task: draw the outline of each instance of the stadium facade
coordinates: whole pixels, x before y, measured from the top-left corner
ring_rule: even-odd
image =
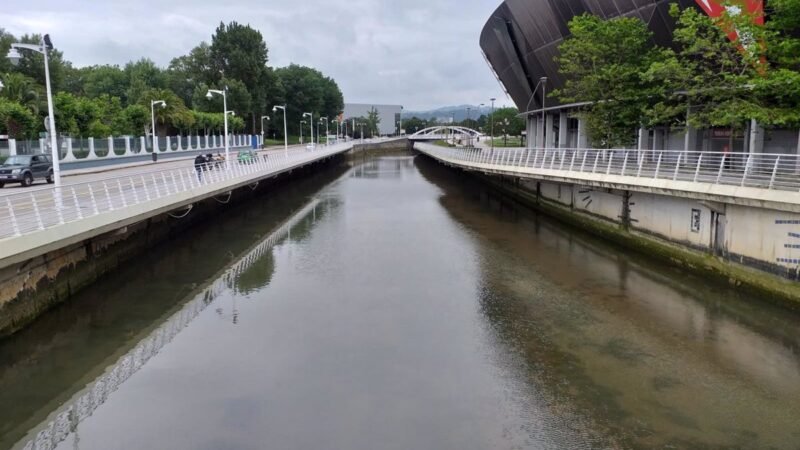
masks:
[[[494,12],[485,25],[480,36],[480,46],[489,65],[506,92],[527,118],[528,147],[551,148],[583,148],[591,146],[583,129],[582,123],[572,115],[578,105],[563,105],[547,93],[563,86],[564,80],[555,61],[559,45],[569,36],[568,23],[575,16],[588,13],[607,19],[615,17],[637,17],[647,24],[658,45],[669,46],[675,23],[669,13],[670,4],[677,2],[681,8],[695,7],[713,16],[719,15],[723,7],[716,0],[505,0]],[[798,130],[765,130],[752,121],[744,134],[730,138],[731,130],[656,129],[652,130],[640,130],[638,147],[656,149],[749,152],[796,153],[798,146]],[[762,10],[762,0],[744,0],[747,10]],[[544,85],[539,81],[546,76]]]

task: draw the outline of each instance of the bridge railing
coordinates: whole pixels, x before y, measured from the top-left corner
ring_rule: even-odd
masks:
[[[0,196],[0,241],[29,233],[47,229],[114,211],[129,208],[213,186],[221,186],[237,180],[245,181],[332,155],[348,149],[352,143],[317,146],[314,150],[302,149],[291,149],[288,153],[275,152],[266,157],[262,154],[250,161],[230,161],[230,167],[226,171],[224,163],[208,166],[199,172],[192,166],[177,169],[145,172],[90,181],[36,189],[23,189],[18,193]]]
[[[566,175],[572,174],[591,175],[610,175],[643,179],[683,181],[790,191],[798,192],[800,188],[800,156],[793,154],[711,152],[692,151],[605,149],[516,149],[449,148],[427,144],[416,144],[423,152],[464,165],[484,169],[512,172],[516,171],[525,172],[536,171],[544,173]]]

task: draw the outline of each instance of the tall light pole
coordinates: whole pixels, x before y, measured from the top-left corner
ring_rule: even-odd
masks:
[[[56,187],[61,187],[60,164],[60,154],[57,142],[57,133],[55,124],[51,85],[49,70],[48,53],[53,47],[49,34],[45,34],[38,45],[19,43],[12,43],[7,56],[10,61],[13,65],[18,65],[21,59],[21,56],[18,50],[23,49],[35,51],[43,55],[46,84],[46,94],[47,94],[49,130],[51,143],[51,154],[53,169],[53,179]],[[60,190],[58,193],[60,198]]]
[[[328,139],[329,133],[328,122],[329,118],[326,116],[322,117],[320,117],[319,121],[321,124],[324,120],[326,127],[326,147],[328,144]],[[318,141],[319,139],[319,127],[318,129]]]
[[[151,100],[151,127],[152,125],[151,133],[153,153],[158,153],[158,150],[156,140],[156,124],[155,120],[154,111],[155,105],[159,105],[163,108],[166,108],[167,105],[165,101],[161,100]]]
[[[542,148],[545,144],[545,135],[544,137],[546,126],[545,120],[546,96],[546,87],[547,77],[541,77],[540,82],[542,86],[542,128],[543,132],[542,141]]]
[[[269,121],[271,117],[267,116],[261,116],[260,122],[261,120],[261,129],[262,147],[264,143],[265,131],[265,127],[264,122],[265,120]]]
[[[313,113],[309,112],[305,112],[302,117],[309,117],[310,133],[310,141],[312,145],[312,150],[314,146],[314,142],[313,125],[314,125],[313,120]]]
[[[493,152],[494,148],[494,136],[493,132],[494,120],[494,103],[496,100],[496,98],[491,98],[491,129],[490,133],[491,145],[491,149]]]
[[[338,120],[337,119],[333,119],[329,122],[336,124],[336,141],[338,144],[339,136],[339,124],[340,124]]]
[[[275,112],[279,109],[283,110],[284,132],[285,154],[288,158],[288,135],[287,131],[286,112],[286,105],[281,106],[276,104],[273,108],[273,112]]]
[[[211,100],[214,94],[223,96],[224,121],[225,161],[226,170],[230,169],[229,139],[228,134],[228,118],[227,101],[226,97],[227,87],[223,90],[215,90],[209,89],[206,95],[207,99]]]

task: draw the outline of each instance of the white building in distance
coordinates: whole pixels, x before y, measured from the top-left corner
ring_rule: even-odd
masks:
[[[380,120],[378,127],[381,135],[392,135],[397,133],[397,125],[396,123],[399,119],[402,109],[401,105],[360,104],[354,103],[346,103],[344,107],[343,119],[350,120],[360,117],[367,117],[371,109],[375,108],[378,112]],[[348,122],[348,130],[350,122]]]

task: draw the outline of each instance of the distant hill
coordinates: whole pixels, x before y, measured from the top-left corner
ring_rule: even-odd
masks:
[[[487,115],[491,113],[491,106],[480,107],[475,105],[460,105],[456,106],[448,106],[426,111],[403,111],[403,117],[408,118],[415,117],[426,120],[434,118],[438,121],[445,122],[451,120],[455,114],[455,121],[459,122],[467,119],[467,108],[471,108],[469,114],[471,119],[477,119],[482,115]]]

